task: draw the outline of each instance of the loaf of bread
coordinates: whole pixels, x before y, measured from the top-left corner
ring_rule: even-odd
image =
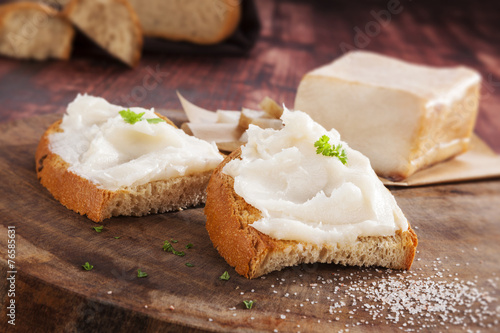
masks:
[[[138,18],[134,10],[127,0],[71,0],[64,8],[63,13],[75,26],[87,36],[111,55],[132,67],[136,66],[140,60],[142,50],[143,40],[141,26]]]
[[[238,273],[248,278],[255,278],[273,271],[298,264],[315,262],[365,266],[379,266],[396,269],[410,269],[414,258],[417,244],[417,237],[390,193],[380,182],[364,156],[341,143],[346,153],[347,162],[345,166],[335,157],[318,155],[314,146],[315,132],[319,138],[325,133],[336,142],[339,135],[333,130],[329,132],[313,123],[302,113],[292,116],[286,110],[282,118],[285,124],[283,130],[263,129],[251,126],[248,132],[249,140],[247,145],[233,152],[215,170],[208,185],[205,212],[207,218],[206,227],[215,248]]]
[[[480,82],[479,72],[465,67],[439,68],[413,64],[370,52],[356,51],[347,54],[327,65],[313,70],[305,75],[298,88],[294,108],[304,111],[326,128],[336,128],[346,142],[369,158],[374,169],[378,175],[393,180],[403,180],[419,170],[462,153],[468,149],[478,110]]]
[[[201,44],[215,44],[227,38],[234,32],[238,25],[241,14],[241,5],[239,0],[151,0],[146,2],[141,0],[129,0],[136,12],[142,25],[144,33],[147,36],[164,38],[175,41],[186,41]]]
[[[74,34],[74,30],[71,24],[61,15],[55,10],[48,6],[39,3],[27,2],[17,2],[6,4],[0,6],[0,54],[6,56],[24,59],[45,60],[50,58],[59,59],[68,59],[71,53]]]
[[[127,123],[117,114],[122,108],[108,103],[103,99],[85,95],[79,96],[68,107],[67,113],[62,120],[55,122],[43,135],[36,151],[36,168],[38,179],[58,201],[68,208],[83,215],[96,222],[100,222],[113,216],[139,216],[177,210],[204,203],[206,198],[206,187],[212,171],[222,159],[215,146],[201,140],[188,136],[168,119],[149,110],[134,108],[137,113],[145,112],[144,119],[134,124]],[[148,119],[155,119],[155,123],[149,124]]]

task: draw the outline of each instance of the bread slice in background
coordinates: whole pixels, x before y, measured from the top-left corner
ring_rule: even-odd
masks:
[[[275,239],[255,229],[250,225],[262,217],[261,212],[256,208],[249,204],[234,191],[234,178],[221,172],[225,165],[233,159],[241,158],[241,147],[226,158],[215,170],[208,185],[205,213],[207,217],[206,227],[214,246],[230,265],[234,267],[237,272],[247,278],[255,278],[276,270],[304,263],[332,263],[345,265],[366,266],[380,266],[395,269],[410,269],[414,258],[417,244],[417,236],[410,227],[405,232],[398,231],[392,236],[381,236],[359,237],[355,243],[321,245],[310,243]]]
[[[76,27],[101,47],[114,57],[132,67],[136,66],[140,60],[143,42],[142,32],[139,20],[134,10],[126,0],[72,0],[64,8],[63,13]]]
[[[220,42],[233,34],[239,23],[241,15],[241,5],[239,0],[152,0],[147,2],[140,0],[128,0],[134,8],[140,20],[145,36],[158,37],[176,41],[186,41],[201,44],[214,44]]]
[[[70,57],[74,35],[74,29],[71,24],[61,15],[57,11],[50,7],[39,3],[25,2],[16,2],[0,6],[0,54],[11,57],[23,59],[45,60],[50,58],[59,59],[67,59]]]

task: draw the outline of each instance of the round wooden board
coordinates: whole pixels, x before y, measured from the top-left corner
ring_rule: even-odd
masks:
[[[403,272],[322,264],[306,265],[286,269],[255,280],[248,280],[240,276],[221,258],[213,247],[204,226],[205,218],[202,207],[139,218],[122,217],[105,220],[102,232],[98,233],[92,228],[99,225],[61,206],[36,180],[34,155],[38,141],[43,132],[60,114],[29,118],[0,125],[0,236],[2,281],[2,327],[7,324],[6,307],[11,298],[7,296],[7,227],[16,226],[16,282],[15,286],[16,328],[22,331],[75,331],[79,332],[114,331],[249,331],[312,332],[337,331],[348,328],[352,331],[371,331],[375,328],[397,332],[408,319],[397,322],[386,318],[390,311],[380,300],[367,299],[365,291],[352,289],[354,285],[374,286],[397,278],[410,284],[420,281],[474,282],[484,295],[499,298],[499,291],[496,285],[500,271],[500,180],[407,189],[392,189],[398,202],[417,232],[419,239],[419,253],[411,271]],[[430,313],[431,321],[415,316],[414,324],[402,328],[430,330],[438,329],[463,330],[461,325],[439,324],[439,313]],[[475,325],[465,314],[469,329],[483,329],[480,325],[497,325],[498,313],[486,316]],[[174,247],[187,253],[182,257],[162,251],[163,241],[177,239]],[[363,304],[376,306],[383,315],[375,318]],[[499,304],[498,300],[490,299],[486,306],[494,312]],[[254,308],[247,310],[243,304],[243,300],[255,300]],[[223,282],[218,277],[227,270],[232,278]],[[483,305],[476,301],[469,309],[484,311]],[[95,266],[90,272],[81,268],[86,261]],[[144,278],[137,278],[138,268],[149,275]],[[189,243],[195,245],[190,249],[183,248]],[[175,119],[176,113],[167,114]]]

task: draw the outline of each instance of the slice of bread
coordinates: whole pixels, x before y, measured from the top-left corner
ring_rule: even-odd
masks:
[[[234,191],[234,179],[221,171],[230,160],[241,158],[241,147],[227,157],[215,170],[208,185],[205,212],[207,218],[206,227],[214,246],[230,265],[235,267],[236,272],[247,278],[255,278],[276,270],[304,263],[332,263],[345,265],[368,266],[380,266],[395,269],[410,269],[415,255],[417,243],[417,236],[411,228],[403,232],[397,231],[394,236],[376,237],[358,237],[357,242],[344,244],[329,244],[321,245],[296,241],[275,239],[253,228],[252,223],[262,218],[262,213],[256,208],[249,204]]]
[[[141,56],[143,41],[142,32],[139,20],[134,10],[126,0],[72,0],[64,8],[63,13],[75,26],[96,43],[114,57],[132,67],[137,65]]]
[[[69,59],[72,48],[72,43],[74,35],[74,29],[71,24],[61,15],[57,11],[50,7],[39,3],[25,2],[16,2],[0,6],[0,54],[11,57],[24,59],[45,60],[50,58],[61,59]]]
[[[92,122],[80,116],[76,119],[70,114],[75,110],[68,107],[68,113],[63,119],[52,124],[42,136],[35,154],[37,176],[42,185],[47,188],[54,198],[68,208],[83,215],[96,222],[100,222],[113,216],[140,216],[178,210],[204,203],[206,199],[206,187],[213,169],[222,159],[216,148],[204,142],[191,141],[198,139],[188,137],[167,118],[159,114],[155,114],[169,125],[176,128],[175,132],[167,131],[167,144],[160,135],[155,136],[142,126],[134,130],[135,125],[123,124],[132,131],[127,137],[118,136],[118,140],[127,142],[123,146],[125,157],[118,160],[116,164],[108,164],[118,151],[106,150],[96,154],[94,147],[100,149],[105,146],[120,144],[112,141],[106,142],[99,138],[99,132],[92,130],[100,126],[105,127],[112,119],[108,118],[104,109],[107,105],[115,109],[120,108],[94,97],[78,96],[74,103],[85,99],[90,106],[82,114],[92,113],[97,121]],[[93,164],[83,164],[89,153],[93,154],[90,158],[94,161],[108,163],[101,169]],[[141,175],[131,182],[124,179],[138,171]],[[108,132],[111,139],[116,138],[123,129],[118,127],[118,131]],[[191,155],[186,149],[195,145],[196,155]],[[91,137],[88,143],[74,138]],[[125,173],[120,171],[116,174],[117,167],[125,167]],[[174,162],[168,156],[182,156]],[[158,153],[166,159],[165,163],[161,162]],[[96,176],[95,169],[106,178]],[[191,169],[181,163],[191,163]],[[64,127],[76,124],[81,124],[74,127]],[[112,185],[105,179],[112,179]],[[75,128],[79,130],[68,131]]]
[[[235,30],[239,24],[241,13],[241,5],[239,0],[157,0],[149,1],[146,6],[142,0],[129,0],[137,13],[143,28],[144,34],[147,36],[164,38],[176,41],[186,41],[201,44],[215,44],[229,37]]]

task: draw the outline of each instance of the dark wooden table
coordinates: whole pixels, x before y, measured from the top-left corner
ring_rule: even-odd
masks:
[[[353,48],[375,51],[413,62],[439,66],[467,65],[480,71],[483,77],[480,110],[475,132],[500,154],[500,3],[464,1],[442,4],[436,1],[307,1],[280,1],[258,0],[257,4],[262,21],[261,38],[247,57],[174,56],[156,53],[145,53],[139,66],[133,70],[90,48],[88,43],[77,45],[70,61],[31,62],[0,58],[0,228],[2,299],[1,326],[13,329],[6,323],[7,289],[7,227],[15,225],[17,233],[16,328],[20,331],[212,331],[339,331],[346,328],[356,331],[372,330],[399,331],[411,328],[424,331],[476,329],[498,331],[499,300],[487,298],[487,309],[476,303],[470,308],[485,313],[485,317],[475,323],[467,313],[467,325],[430,323],[423,320],[408,326],[382,318],[372,319],[373,313],[363,312],[351,302],[340,312],[330,313],[330,299],[318,297],[314,284],[333,278],[320,292],[333,298],[344,299],[334,288],[357,283],[353,278],[377,281],[398,277],[401,273],[326,265],[304,266],[270,274],[267,279],[250,281],[240,277],[217,255],[206,235],[202,208],[138,219],[118,218],[105,221],[105,232],[98,234],[92,230],[92,222],[61,207],[36,181],[33,156],[39,136],[48,125],[63,113],[66,105],[80,92],[101,96],[116,104],[160,108],[178,124],[186,119],[175,93],[179,91],[192,102],[208,109],[254,108],[267,95],[292,107],[298,83],[306,72],[333,59]],[[500,270],[500,180],[493,180],[405,189],[391,189],[408,218],[418,229],[419,253],[409,277],[414,281],[439,278],[449,283],[458,279],[464,283],[474,283],[486,297],[500,298],[498,277]],[[173,256],[167,256],[161,249],[162,239],[179,237],[180,243],[197,241],[192,258],[196,266],[190,271]],[[247,297],[257,300],[255,309],[243,310],[240,303]],[[139,265],[151,275],[145,279],[136,279],[133,274]],[[85,273],[79,266],[91,259],[96,269]],[[232,279],[225,284],[217,278],[226,269]],[[314,307],[307,303],[319,301]]]

